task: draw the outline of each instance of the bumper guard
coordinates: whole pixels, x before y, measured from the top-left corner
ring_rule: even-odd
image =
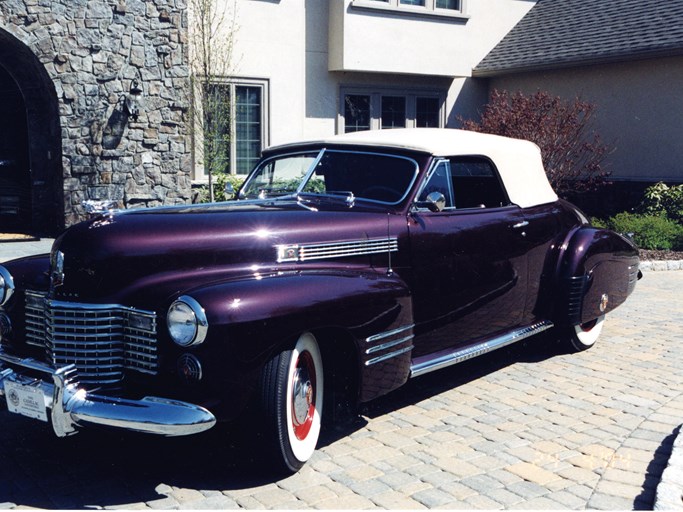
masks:
[[[77,433],[79,427],[97,425],[168,436],[179,436],[195,434],[209,429],[215,425],[216,419],[209,411],[199,406],[179,401],[156,397],[146,397],[140,400],[132,400],[96,395],[78,387],[77,369],[73,364],[57,369],[34,359],[12,357],[0,349],[0,397],[5,397],[5,382],[42,390],[45,408],[49,410],[54,432],[59,437],[65,437]],[[40,375],[40,379],[30,377],[28,373]]]

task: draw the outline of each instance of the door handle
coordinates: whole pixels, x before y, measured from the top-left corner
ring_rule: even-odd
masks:
[[[519,229],[525,227],[529,225],[529,222],[525,220],[517,223],[512,226],[513,229]]]

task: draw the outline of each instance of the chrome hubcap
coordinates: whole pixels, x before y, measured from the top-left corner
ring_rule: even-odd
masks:
[[[301,354],[295,371],[293,376],[292,389],[292,424],[296,437],[301,440],[305,439],[311,429],[315,408],[315,372],[312,366],[311,356],[307,353]]]

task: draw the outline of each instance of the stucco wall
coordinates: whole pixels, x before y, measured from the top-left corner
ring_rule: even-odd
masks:
[[[80,202],[85,199],[112,199],[121,207],[149,206],[189,202],[191,195],[189,146],[185,122],[189,74],[186,51],[187,22],[184,3],[173,0],[3,0],[0,4],[0,28],[8,32],[31,51],[52,80],[58,103],[63,174],[64,218],[67,226],[86,217]],[[127,114],[123,104],[135,79],[142,90],[142,107],[136,120]]]
[[[607,158],[614,181],[660,181],[683,182],[683,145],[680,140],[683,129],[683,95],[680,90],[680,85],[683,81],[683,57],[666,58],[578,68],[497,78],[491,80],[491,88],[531,92],[543,90],[570,100],[577,96],[596,105],[595,128],[604,140],[614,145],[616,150]]]
[[[227,12],[235,11],[235,28],[232,36],[234,45],[231,66],[232,74],[235,78],[262,79],[268,82],[270,117],[267,123],[269,131],[266,138],[266,143],[292,138],[288,134],[300,135],[303,129],[305,86],[305,36],[306,38],[304,0],[280,2],[267,1],[244,1],[224,0],[228,5]]]
[[[418,14],[426,9],[399,6],[394,10],[377,10],[384,3],[368,0],[345,0],[332,2],[330,21],[330,70],[393,73],[409,73],[434,76],[465,77],[471,76],[471,70],[488,52],[528,11],[536,2],[515,0],[465,0],[462,15],[444,16],[448,11],[440,10],[441,16]]]
[[[353,9],[351,0],[300,0],[296,1],[256,0],[245,2],[223,0],[230,7],[236,9],[236,29],[234,34],[233,73],[236,77],[265,79],[269,85],[269,145],[304,138],[313,138],[334,134],[338,129],[337,117],[340,109],[340,87],[426,88],[443,90],[446,94],[446,115],[449,125],[455,126],[457,114],[474,115],[486,99],[486,83],[477,84],[470,78],[472,68],[534,4],[535,0],[468,0],[467,8],[468,19],[453,20]],[[341,52],[352,52],[362,65],[338,65]],[[416,42],[423,53],[407,52]]]

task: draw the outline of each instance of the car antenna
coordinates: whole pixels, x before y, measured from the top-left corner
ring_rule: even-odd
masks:
[[[392,262],[392,254],[391,256],[392,251],[390,231],[390,214],[391,213],[387,212],[387,237],[388,245],[387,243],[388,255],[388,262],[387,275],[389,276],[393,275]]]

